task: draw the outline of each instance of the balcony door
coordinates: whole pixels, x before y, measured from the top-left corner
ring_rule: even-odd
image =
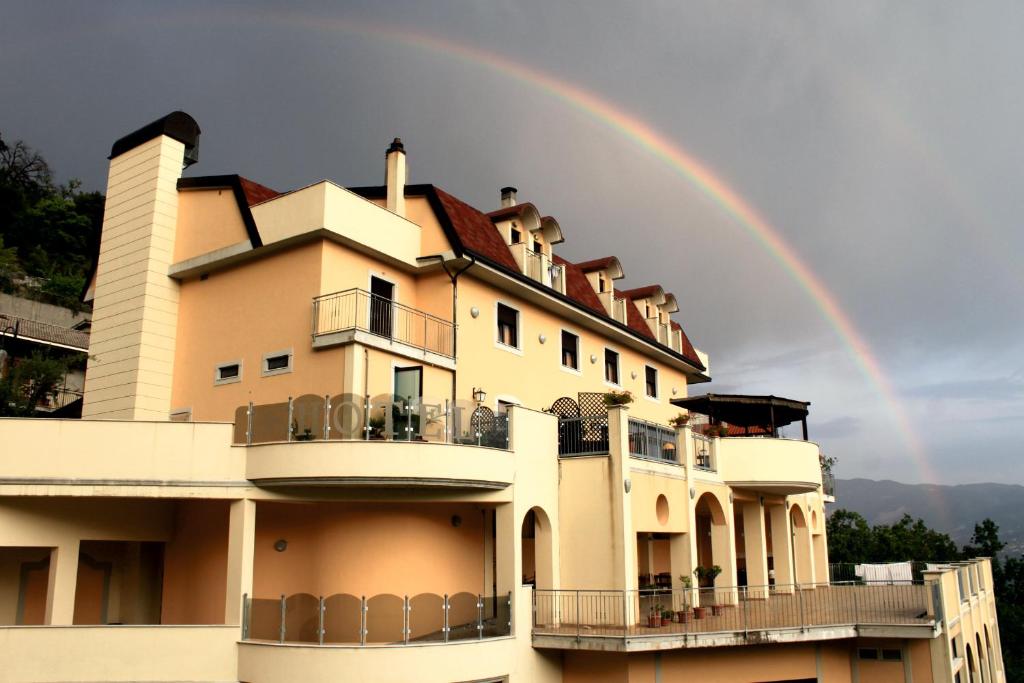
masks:
[[[399,440],[414,440],[420,436],[420,418],[419,411],[422,397],[423,375],[422,367],[415,366],[411,367],[394,367],[394,399],[393,416],[394,433],[393,438]]]
[[[390,338],[393,330],[393,308],[394,284],[378,277],[371,277],[370,288],[370,304],[369,331],[374,334]]]

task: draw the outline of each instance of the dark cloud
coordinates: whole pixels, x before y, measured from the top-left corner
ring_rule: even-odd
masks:
[[[327,176],[345,185],[380,182],[385,144],[399,134],[408,146],[412,182],[435,182],[484,209],[498,205],[498,188],[509,183],[560,221],[568,240],[560,251],[570,259],[619,254],[631,286],[657,281],[678,295],[681,319],[695,344],[710,353],[716,389],[771,393],[812,401],[811,430],[842,463],[842,476],[885,474],[911,481],[927,476],[908,448],[905,428],[866,367],[879,367],[926,451],[929,469],[947,483],[994,478],[1022,483],[1015,436],[1022,431],[1018,350],[1024,333],[1024,280],[1015,261],[1024,250],[1024,194],[1019,191],[1024,96],[1017,71],[1024,58],[1024,6],[1019,3],[878,2],[798,4],[701,1],[682,3],[391,3],[208,3],[7,2],[0,16],[0,132],[38,146],[63,177],[80,177],[88,188],[103,188],[110,141],[173,108],[195,114],[204,132],[198,173],[241,172],[282,190]],[[614,128],[545,91],[457,53],[349,29],[355,21],[475,47],[585,89],[642,120],[704,163],[760,213],[828,289],[870,351],[852,350],[811,293],[759,240],[673,168]],[[973,425],[998,417],[1000,426],[972,433]],[[963,447],[981,455],[965,460]]]

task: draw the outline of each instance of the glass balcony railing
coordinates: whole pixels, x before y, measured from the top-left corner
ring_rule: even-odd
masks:
[[[302,593],[276,598],[244,598],[242,640],[283,644],[296,643],[319,645],[398,646],[445,643],[501,637],[512,634],[511,594],[488,596],[462,592],[451,595],[427,593],[415,595],[380,594],[369,597],[345,593],[323,596]]]

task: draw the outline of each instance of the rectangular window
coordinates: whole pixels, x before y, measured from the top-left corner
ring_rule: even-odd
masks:
[[[241,361],[232,361],[234,362],[223,363],[216,366],[215,371],[215,384],[225,384],[237,382],[241,381],[242,371],[242,365]]]
[[[649,366],[645,366],[645,381],[646,393],[647,397],[658,398],[658,384],[657,379],[658,373],[657,369]]]
[[[881,649],[881,659],[885,661],[902,661],[902,655],[901,650],[897,649]]]
[[[261,376],[270,376],[292,372],[292,360],[293,356],[292,351],[290,349],[264,354],[262,359]]]
[[[538,254],[542,253],[541,243],[535,239],[534,239],[532,243],[532,248],[534,252]]]
[[[579,337],[567,331],[563,330],[561,334],[561,340],[562,366],[576,370],[579,370]]]
[[[879,653],[878,649],[874,648],[858,648],[858,658],[862,660],[875,660],[879,659]]]
[[[619,385],[619,354],[609,349],[605,349],[605,380],[610,383]]]
[[[504,345],[515,348],[519,348],[518,331],[518,327],[519,311],[500,303],[497,306],[497,341]]]
[[[510,240],[511,244],[517,244],[521,242],[521,232],[515,228],[510,228]]]

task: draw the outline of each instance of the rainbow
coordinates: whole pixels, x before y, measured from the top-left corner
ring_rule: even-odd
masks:
[[[910,419],[871,348],[825,284],[758,212],[706,166],[679,145],[637,117],[584,89],[546,73],[485,50],[421,33],[393,27],[300,13],[290,10],[253,13],[231,13],[223,18],[234,24],[245,22],[290,24],[316,31],[376,37],[488,68],[525,85],[539,90],[581,112],[593,120],[617,133],[660,160],[714,203],[772,256],[813,301],[827,323],[832,327],[858,368],[883,401],[923,478],[932,484],[938,481]],[[213,13],[203,12],[202,21],[208,23]]]

